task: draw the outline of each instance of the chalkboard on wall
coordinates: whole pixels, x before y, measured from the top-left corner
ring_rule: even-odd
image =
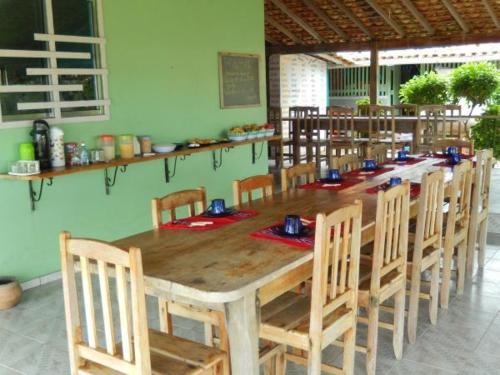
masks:
[[[220,100],[221,108],[251,107],[260,106],[260,85],[259,68],[260,55],[229,53],[219,53],[219,69],[220,91]]]

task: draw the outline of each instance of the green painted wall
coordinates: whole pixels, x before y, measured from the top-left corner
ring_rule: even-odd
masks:
[[[265,121],[265,105],[257,108],[223,110],[219,108],[217,52],[222,51],[257,53],[261,55],[261,98],[265,99],[264,42],[264,13],[262,0],[191,0],[187,1],[161,0],[142,0],[112,1],[104,0],[105,27],[110,74],[111,120],[103,123],[70,124],[63,126],[66,141],[85,141],[93,145],[97,136],[103,133],[151,134],[157,142],[182,141],[189,137],[216,137],[231,125]],[[211,153],[205,153],[192,156],[178,165],[177,175],[169,185],[164,183],[163,162],[158,161],[130,166],[126,174],[120,174],[111,196],[105,196],[102,171],[66,176],[54,180],[54,186],[45,188],[44,196],[35,213],[30,212],[27,183],[6,181],[0,181],[0,275],[14,275],[23,281],[59,270],[58,245],[58,232],[69,229],[75,236],[86,236],[111,240],[151,228],[150,198],[182,189],[206,185],[209,198],[220,197],[231,199],[231,180],[266,172],[267,164],[264,156],[256,165],[251,164],[250,146],[245,146],[224,155],[223,168],[214,173],[211,167]],[[30,140],[26,129],[0,130],[0,170],[6,171],[8,161],[16,160],[18,143]]]

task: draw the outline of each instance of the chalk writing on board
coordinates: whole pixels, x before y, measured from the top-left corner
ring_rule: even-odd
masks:
[[[219,60],[220,90],[221,108],[260,106],[260,88],[259,65],[259,55],[225,53],[219,53]]]

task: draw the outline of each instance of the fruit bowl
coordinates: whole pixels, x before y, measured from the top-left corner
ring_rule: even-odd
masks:
[[[175,144],[156,144],[154,145],[153,146],[153,151],[157,153],[168,153],[174,151],[177,147],[177,145]]]

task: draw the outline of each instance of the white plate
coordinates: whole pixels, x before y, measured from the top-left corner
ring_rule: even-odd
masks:
[[[153,145],[153,151],[157,153],[167,153],[171,152],[175,150],[176,146],[175,144],[164,144],[162,145]]]

